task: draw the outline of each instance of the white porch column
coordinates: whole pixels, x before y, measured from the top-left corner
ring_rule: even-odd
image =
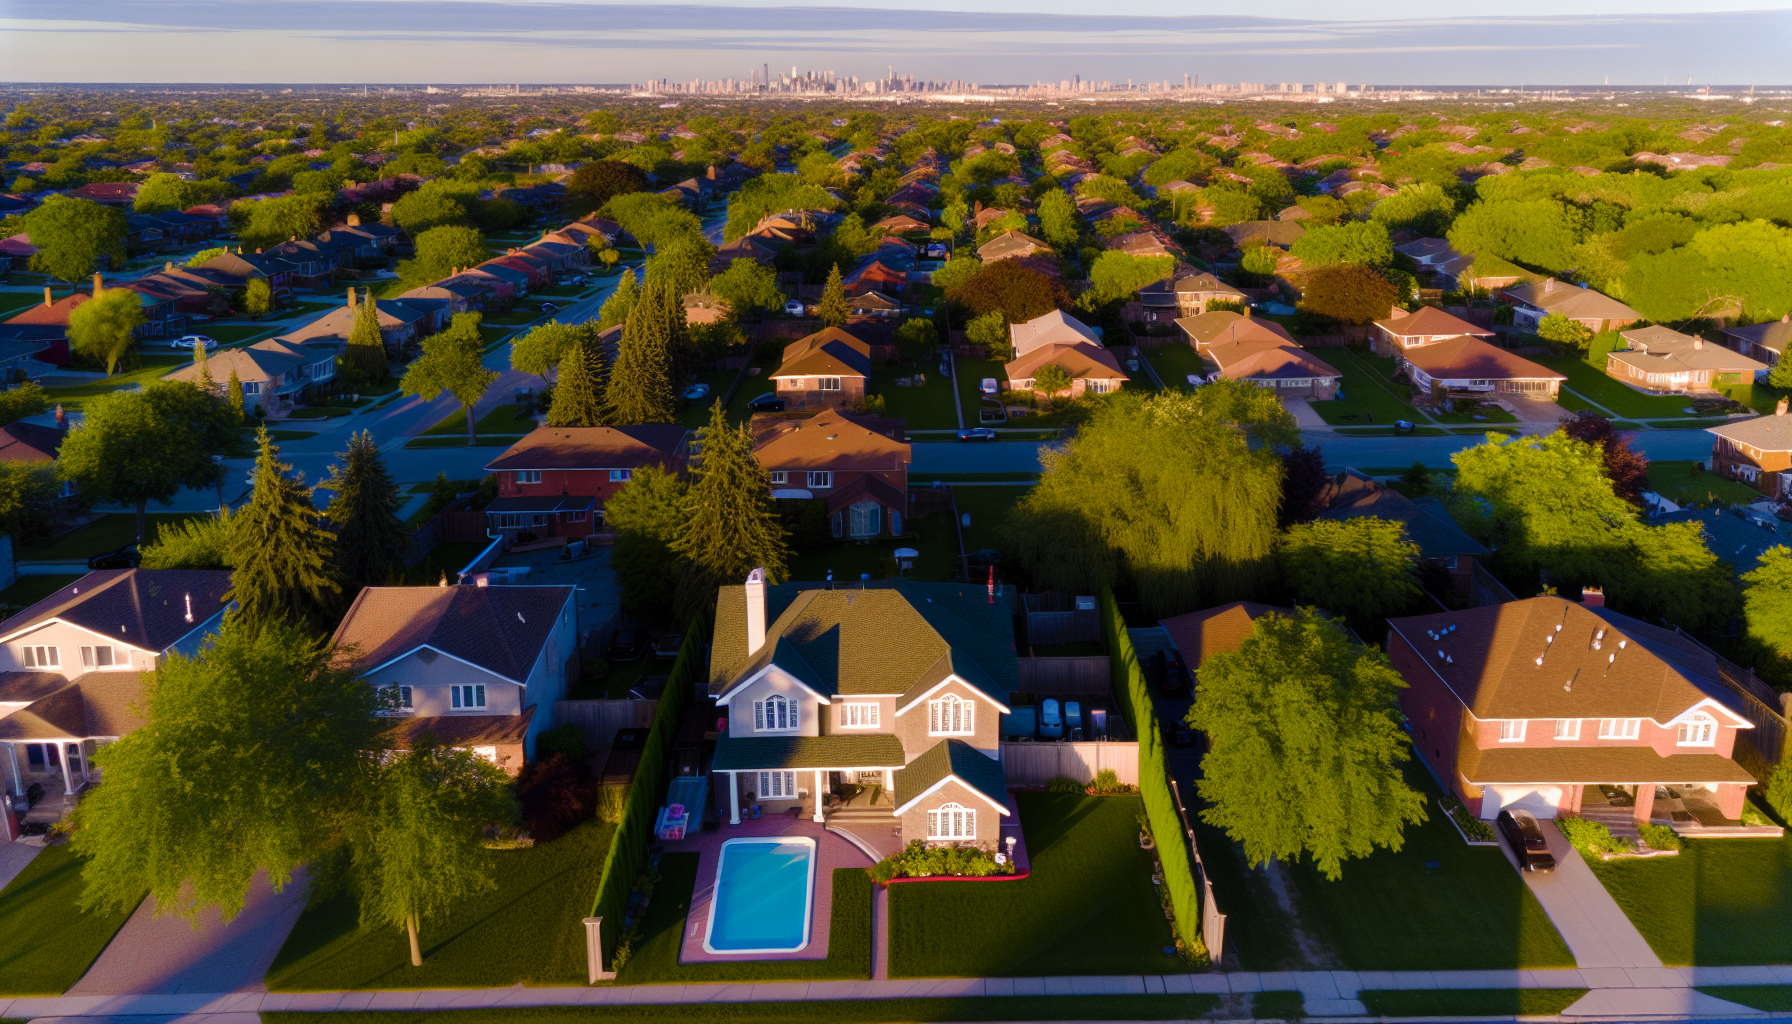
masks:
[[[90,755],[86,739],[76,744],[81,757],[84,787],[91,784]]]
[[[72,770],[69,763],[69,743],[63,742],[58,744],[60,748],[61,771],[65,781],[65,795],[72,795],[75,791],[73,784]]]
[[[822,769],[815,769],[814,806],[813,822],[820,823],[824,822],[823,805],[823,777],[824,773]]]
[[[17,755],[16,744],[8,742],[5,746],[5,756],[12,784],[12,792],[18,795],[23,795],[24,789],[19,768],[17,764]]]
[[[741,824],[740,813],[740,800],[738,790],[737,773],[731,770],[728,774],[728,786],[730,810],[729,815],[729,822],[732,826]]]

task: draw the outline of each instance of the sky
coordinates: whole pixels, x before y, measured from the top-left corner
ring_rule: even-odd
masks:
[[[1496,12],[1434,0],[1256,0],[1229,6],[1172,0],[1130,0],[1123,15],[1087,13],[1105,6],[1077,0],[907,0],[898,11],[889,0],[849,0],[825,8],[754,0],[723,0],[703,6],[567,0],[534,3],[452,0],[0,0],[0,75],[14,82],[200,83],[597,84],[669,79],[744,77],[763,64],[879,79],[889,68],[918,77],[1010,84],[1070,78],[1162,80],[1197,74],[1203,82],[1325,82],[1471,86],[1723,84],[1792,86],[1792,0],[1721,0],[1725,11],[1697,10],[1693,0],[1503,0]]]

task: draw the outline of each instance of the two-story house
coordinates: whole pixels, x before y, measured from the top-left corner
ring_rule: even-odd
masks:
[[[832,590],[813,584],[768,585],[759,569],[743,585],[720,588],[708,687],[727,721],[712,762],[716,801],[730,824],[739,824],[743,808],[756,806],[771,812],[801,810],[823,823],[845,786],[876,795],[865,807],[885,815],[903,839],[996,849],[1003,820],[1013,815],[1000,756],[999,723],[1017,679],[1011,616],[1003,606],[986,604],[982,594],[953,585],[896,580],[881,588]]]
[[[1711,472],[1727,478],[1744,481],[1774,499],[1792,496],[1792,417],[1788,417],[1788,400],[1783,397],[1778,401],[1774,415],[1734,421],[1705,429],[1715,436],[1709,464]]]
[[[1208,272],[1198,272],[1185,265],[1178,265],[1173,276],[1139,288],[1139,300],[1145,322],[1170,322],[1179,318],[1197,316],[1207,313],[1211,302],[1247,304],[1247,298],[1241,291],[1219,280]]]
[[[383,739],[389,750],[408,750],[425,735],[448,747],[471,750],[515,775],[530,756],[536,737],[550,725],[553,702],[563,699],[578,667],[577,619],[573,587],[448,585],[432,587],[373,587],[362,589],[334,635],[333,645],[385,699],[383,713],[394,720]]]
[[[1592,592],[1586,605],[1552,595],[1437,614],[1390,620],[1389,657],[1408,685],[1400,697],[1418,753],[1475,815],[1492,820],[1503,809],[1522,808],[1544,818],[1570,815],[1717,827],[1739,823],[1747,788],[1757,780],[1731,756],[1740,731],[1754,726],[1735,709],[1740,699],[1721,683],[1720,663],[1708,650],[1676,632],[1614,613]]]
[[[900,536],[905,528],[908,509],[907,471],[913,458],[900,421],[855,417],[832,409],[804,418],[756,415],[749,424],[756,458],[767,469],[773,498],[825,500],[833,536],[860,539],[883,535]]]
[[[617,427],[541,427],[530,433],[485,466],[486,471],[497,475],[500,496],[485,509],[489,531],[514,543],[523,534],[536,541],[556,537],[583,538],[603,528],[603,504],[630,481],[635,470],[653,465],[674,473],[686,467],[694,437],[690,429],[677,425],[645,425]]]
[[[1411,314],[1395,307],[1390,318],[1374,321],[1371,344],[1376,355],[1389,356],[1459,337],[1492,338],[1496,332],[1475,325],[1435,307],[1426,306]]]
[[[141,725],[142,673],[154,670],[169,651],[192,657],[204,638],[216,632],[225,611],[231,573],[222,571],[129,569],[92,572],[0,623],[0,782],[9,794],[22,795],[32,783],[71,797],[100,776],[91,763],[92,752]],[[59,819],[69,801],[51,800],[32,812],[50,821]]]
[[[786,346],[779,367],[772,375],[777,393],[793,409],[839,408],[863,400],[872,365],[870,346],[866,341],[840,328],[828,327]]]
[[[1639,321],[1642,316],[1625,304],[1602,293],[1549,278],[1541,282],[1516,284],[1503,289],[1499,295],[1513,307],[1515,326],[1524,331],[1533,332],[1544,317],[1551,314],[1559,314],[1578,322],[1595,333],[1621,329]]]

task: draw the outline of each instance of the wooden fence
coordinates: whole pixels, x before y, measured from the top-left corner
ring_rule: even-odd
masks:
[[[618,730],[626,728],[648,728],[652,725],[658,700],[613,699],[597,700],[556,701],[553,708],[552,721],[555,727],[574,723],[582,729],[590,746],[607,745],[612,743]]]
[[[1196,835],[1189,822],[1188,812],[1181,798],[1179,786],[1172,778],[1170,785],[1193,860],[1198,873],[1198,879],[1201,889],[1201,937],[1213,965],[1218,968],[1222,960],[1227,916],[1220,908],[1215,897],[1214,886],[1202,860]]]
[[[1111,693],[1112,685],[1110,659],[1105,655],[1097,656],[1028,658],[1018,659],[1018,690],[1043,696],[1076,695],[1094,693]]]
[[[1077,609],[1075,595],[1056,592],[1022,594],[1022,599],[1027,612],[1027,638],[1030,645],[1049,645],[1102,640],[1102,634],[1099,613],[1095,608]]]
[[[1139,782],[1139,744],[1135,742],[1086,742],[1001,743],[1001,756],[1008,784],[1012,786],[1043,786],[1057,778],[1068,778],[1085,783],[1092,782],[1103,769],[1114,771],[1120,782],[1136,786]]]

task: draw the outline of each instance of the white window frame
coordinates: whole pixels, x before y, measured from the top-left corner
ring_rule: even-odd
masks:
[[[241,381],[242,392],[245,396],[252,395],[259,395],[261,392],[261,382],[257,381]]]
[[[1527,720],[1521,719],[1514,720],[1499,720],[1499,742],[1521,742],[1525,740]]]
[[[787,483],[787,471],[777,470],[769,472],[769,479],[771,484],[776,485],[783,485]]]
[[[832,471],[807,471],[807,486],[812,489],[828,489],[833,486]]]
[[[932,841],[976,840],[976,811],[953,802],[927,812],[927,838]]]
[[[879,703],[849,703],[840,705],[839,724],[842,729],[873,729],[880,728],[881,712]]]
[[[81,662],[84,669],[99,669],[123,667],[130,668],[129,651],[124,652],[122,662],[119,657],[119,650],[111,644],[81,645]]]
[[[613,469],[608,471],[608,476],[609,482],[619,482],[624,483],[629,482],[632,478],[632,469]]]
[[[786,734],[799,732],[801,720],[800,707],[798,702],[782,694],[772,694],[761,700],[753,701],[754,729],[755,733],[773,733]]]
[[[59,647],[54,645],[26,644],[19,647],[19,658],[22,665],[29,669],[60,668]]]
[[[841,378],[837,377],[816,377],[816,390],[823,391],[838,391],[842,390]]]
[[[538,470],[519,470],[515,472],[517,485],[538,484],[542,482],[542,471]]]
[[[1707,747],[1716,745],[1716,722],[1712,717],[1699,712],[1677,726],[1676,746],[1694,746]]]
[[[1604,719],[1600,720],[1598,731],[1598,739],[1637,739],[1640,732],[1640,719]]]
[[[1559,741],[1578,741],[1580,737],[1582,719],[1559,719],[1555,721],[1554,738]]]
[[[487,707],[485,684],[466,684],[450,686],[452,708],[458,710],[472,710],[483,709]]]
[[[970,736],[975,734],[975,701],[951,693],[928,702],[929,736]]]
[[[761,801],[776,799],[781,800],[797,798],[795,771],[760,771],[759,774],[757,799]]]

